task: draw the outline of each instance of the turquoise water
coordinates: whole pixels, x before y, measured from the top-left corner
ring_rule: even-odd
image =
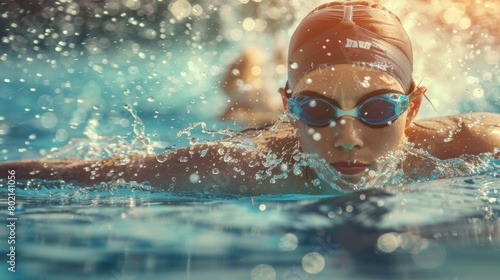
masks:
[[[486,172],[476,169],[473,176],[437,180],[394,187],[380,186],[339,197],[291,195],[257,197],[163,192],[150,185],[114,182],[91,187],[57,181],[18,181],[16,187],[16,273],[7,271],[7,226],[0,226],[1,279],[413,279],[495,279],[499,273],[500,173],[497,161],[491,160]],[[244,46],[254,44],[264,46],[269,53],[281,39],[286,40],[288,31],[312,4],[308,2],[281,1],[278,9],[251,1],[189,1],[124,1],[108,1],[107,7],[96,1],[63,1],[34,5],[12,1],[0,5],[1,38],[0,71],[0,140],[2,161],[40,157],[102,158],[117,153],[160,153],[167,147],[187,145],[193,138],[210,139],[225,136],[224,132],[213,135],[197,127],[187,135],[178,132],[202,120],[208,129],[216,131],[226,128],[239,129],[240,124],[217,119],[228,99],[221,91],[219,80]],[[412,13],[399,1],[386,1],[390,8],[405,15],[405,25],[413,36],[416,58],[416,74],[429,88],[428,94],[437,111],[428,104],[423,105],[420,117],[479,111],[500,112],[499,76],[497,36],[488,25],[498,26],[496,16],[482,26],[475,25],[476,11],[489,12],[480,6],[465,7],[434,3],[431,10],[423,0]],[[0,219],[7,225],[8,190],[3,186],[0,190]],[[272,82],[265,85],[273,93],[284,81],[283,75],[274,72]],[[473,21],[467,28],[466,17]]]
[[[494,279],[499,271],[497,263],[500,256],[499,217],[500,211],[500,170],[488,174],[466,178],[454,178],[394,188],[366,190],[339,197],[317,197],[297,195],[267,196],[263,197],[235,196],[186,195],[156,191],[136,185],[127,184],[89,188],[54,182],[24,182],[17,190],[18,204],[17,251],[17,271],[12,279],[276,279]]]

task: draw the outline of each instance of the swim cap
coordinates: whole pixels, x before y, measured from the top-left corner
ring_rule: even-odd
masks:
[[[372,67],[387,72],[395,78],[408,93],[412,87],[412,70],[413,59],[411,42],[398,17],[380,5],[367,1],[338,1],[321,5],[308,14],[300,23],[291,38],[288,55],[288,68],[287,95],[289,96],[296,83],[301,77],[323,65],[350,64]]]

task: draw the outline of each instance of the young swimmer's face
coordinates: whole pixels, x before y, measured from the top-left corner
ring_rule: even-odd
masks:
[[[389,125],[376,127],[370,126],[350,115],[339,117],[333,124],[320,127],[309,125],[302,121],[293,119],[293,125],[297,128],[301,146],[304,152],[317,154],[328,162],[334,170],[338,171],[343,179],[351,183],[358,183],[362,177],[369,177],[369,170],[377,171],[381,169],[380,158],[390,152],[401,148],[405,136],[404,132],[405,128],[410,122],[407,110]],[[364,98],[376,96],[386,93],[401,93],[405,91],[395,78],[380,70],[367,67],[348,65],[335,65],[313,71],[305,75],[298,81],[293,90],[293,97],[306,91],[311,92],[346,111],[355,108]]]

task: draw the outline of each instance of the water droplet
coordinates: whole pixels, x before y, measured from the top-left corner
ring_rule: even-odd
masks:
[[[302,258],[302,266],[305,271],[311,274],[316,274],[320,272],[324,269],[325,265],[325,260],[322,255],[316,252],[312,252],[307,254]]]
[[[220,173],[219,169],[215,168],[213,168],[212,171],[213,174],[216,175]]]
[[[147,99],[148,102],[154,102],[155,100],[156,99],[152,96],[148,96]]]
[[[318,68],[319,72],[322,74],[327,67],[327,65],[325,64],[320,64]]]
[[[349,206],[345,206],[347,207],[345,208],[347,213],[351,213],[354,209],[355,208],[351,205],[347,205]]]
[[[168,158],[168,154],[163,153],[161,154],[156,156],[156,160],[160,163],[161,163],[165,162]]]
[[[248,188],[248,187],[244,185],[240,185],[239,190],[242,194],[243,193],[247,192]]]
[[[295,250],[298,246],[298,239],[296,235],[291,233],[287,233],[280,238],[279,247],[284,251],[291,251]]]
[[[251,280],[272,279],[277,279],[276,274],[276,272],[273,267],[267,264],[259,264],[251,270]]]
[[[399,246],[400,245],[398,235],[395,233],[388,233],[381,235],[378,239],[377,246],[380,251],[387,253],[391,253],[395,251]]]
[[[233,159],[233,157],[229,155],[231,154],[229,153],[225,155],[224,156],[223,161],[227,163],[227,162],[231,162]]]
[[[208,149],[203,149],[205,150],[200,151],[200,155],[201,157],[205,157],[208,151]]]
[[[484,93],[484,90],[481,88],[476,88],[472,91],[472,95],[476,98],[480,98],[483,97]]]
[[[299,166],[299,168],[294,168],[293,171],[294,175],[298,175],[297,176],[302,174],[302,170]]]
[[[290,67],[295,70],[298,69],[299,66],[298,63],[295,62],[291,64]]]
[[[128,96],[130,94],[130,90],[126,89],[125,89],[123,93],[125,93],[123,94]]]
[[[233,69],[231,73],[235,76],[239,76],[240,75],[240,71],[237,69]]]
[[[192,174],[191,174],[189,178],[190,182],[194,184],[194,183],[198,183],[199,181],[200,176],[198,174],[194,173]]]
[[[287,164],[281,164],[280,166],[280,170],[284,172],[288,170],[288,168]]]
[[[361,86],[365,88],[369,88],[370,86],[370,82],[369,82],[371,78],[369,76],[365,76],[363,81],[361,82]]]

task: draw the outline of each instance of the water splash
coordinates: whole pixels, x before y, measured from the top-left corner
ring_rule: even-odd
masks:
[[[145,128],[144,124],[134,108],[128,104],[124,106],[130,113],[134,119],[133,125],[133,131],[135,136],[132,141],[131,145],[131,149],[128,153],[134,152],[138,152],[142,153],[151,154],[153,153],[153,148],[150,144],[150,139],[146,136],[145,132]]]
[[[53,149],[44,157],[48,158],[61,158],[84,159],[100,159],[115,156],[116,161],[115,164],[120,165],[127,165],[130,161],[128,155],[133,154],[145,155],[153,153],[153,147],[149,138],[146,134],[144,124],[133,107],[127,104],[123,107],[133,116],[132,128],[133,135],[131,141],[122,136],[105,136],[99,133],[100,125],[97,119],[89,119],[84,130],[84,135],[88,138],[82,139],[73,139],[66,145],[62,147]]]
[[[207,124],[204,122],[199,122],[191,124],[177,133],[177,137],[188,137],[190,145],[194,145],[204,143],[204,144],[213,142],[218,140],[225,139],[229,141],[223,141],[229,143],[232,141],[235,145],[240,144],[244,146],[251,147],[252,145],[250,140],[243,138],[244,134],[238,131],[229,128],[225,128],[214,130],[207,128]],[[200,136],[198,137],[192,136],[196,134]],[[200,128],[199,132],[195,131]],[[205,137],[208,136],[208,139]]]
[[[409,182],[418,182],[439,179],[456,177],[471,176],[482,174],[493,171],[500,168],[500,160],[495,158],[495,153],[486,153],[475,155],[469,155],[465,154],[457,158],[442,160],[432,156],[426,151],[420,148],[416,148],[414,144],[407,142],[404,149],[406,164],[412,168],[412,176],[409,177]]]
[[[345,193],[358,190],[374,188],[399,187],[409,183],[413,183],[439,179],[477,175],[495,171],[500,168],[500,150],[497,149],[494,153],[486,153],[478,155],[462,155],[461,157],[447,160],[441,160],[431,155],[423,149],[416,148],[414,144],[405,139],[401,150],[392,151],[377,159],[379,170],[367,170],[367,176],[362,178],[359,182],[354,183],[347,181],[337,172],[331,168],[330,164],[316,154],[304,153],[297,148],[293,155],[294,165],[289,168],[282,168],[283,173],[271,178],[275,180],[286,177],[285,173],[290,172],[301,177],[307,173],[310,177],[308,187],[321,188],[321,186],[329,186],[334,192]],[[283,162],[268,155],[269,161],[265,166],[269,168],[278,168]],[[262,174],[269,174],[269,169]]]

